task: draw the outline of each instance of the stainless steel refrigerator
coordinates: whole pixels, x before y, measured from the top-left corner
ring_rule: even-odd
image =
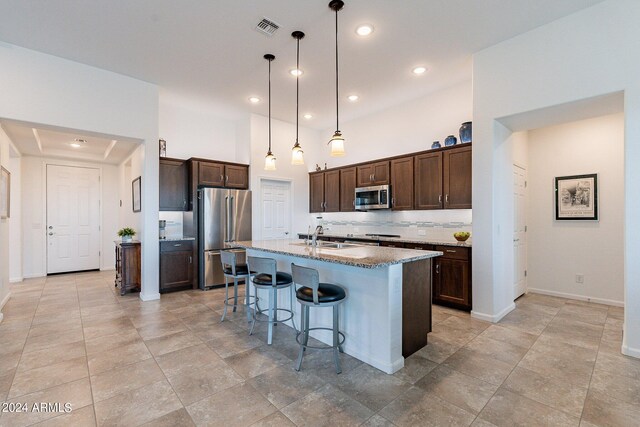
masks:
[[[200,262],[199,287],[203,289],[213,286],[224,284],[224,278],[220,258],[220,250],[231,247],[234,241],[251,240],[252,236],[252,210],[251,191],[245,190],[233,190],[214,188],[203,188],[198,190],[199,250]],[[236,249],[239,263],[245,263],[245,249]]]

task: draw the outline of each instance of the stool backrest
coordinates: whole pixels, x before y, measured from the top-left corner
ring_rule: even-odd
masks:
[[[225,266],[229,266],[231,267],[232,275],[236,277],[236,260],[237,260],[235,252],[222,250],[220,251],[221,263],[224,269]]]
[[[307,287],[312,289],[313,295],[313,300],[314,304],[319,304],[318,296],[319,280],[319,274],[317,270],[311,268],[298,266],[293,263],[291,265],[293,282],[302,286]]]
[[[253,272],[257,275],[258,274],[267,274],[271,276],[272,280],[272,284],[275,288],[276,284],[276,260],[269,258],[247,256],[247,263],[249,271]]]

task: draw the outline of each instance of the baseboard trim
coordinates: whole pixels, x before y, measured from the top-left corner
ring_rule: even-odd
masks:
[[[545,295],[577,300],[590,302],[607,305],[619,307],[624,307],[624,302],[620,301],[591,297],[573,294],[553,291],[535,288],[529,288],[528,292]]]
[[[1,311],[4,306],[9,300],[11,296],[11,292],[10,291],[0,303],[0,311]],[[3,313],[0,312],[0,324],[1,323],[3,319]]]
[[[40,273],[36,274],[25,274],[23,275],[23,279],[38,278],[46,277],[46,274]]]
[[[105,268],[100,268],[100,271],[114,271],[115,269],[115,267],[103,267]]]
[[[146,302],[148,301],[159,300],[160,298],[160,293],[150,294],[145,294],[141,292],[139,295],[139,297],[142,301]]]
[[[25,279],[22,277],[18,277],[14,278],[10,278],[9,280],[9,283],[19,283],[23,281]]]
[[[471,310],[471,317],[475,318],[479,320],[487,321],[493,323],[497,323],[509,313],[516,308],[515,303],[512,303],[500,312],[494,315],[492,315]]]
[[[2,323],[3,319],[3,315],[0,311],[0,323]]]
[[[625,345],[623,345],[621,351],[624,355],[640,359],[640,349],[637,349],[629,347]]]

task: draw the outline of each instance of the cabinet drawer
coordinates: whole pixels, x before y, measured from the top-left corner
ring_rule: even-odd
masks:
[[[469,260],[469,248],[458,247],[454,246],[436,246],[435,250],[443,252],[443,256],[444,258],[464,260]]]
[[[432,251],[435,250],[433,245],[426,244],[410,243],[405,243],[405,248],[409,249],[420,250],[428,250]]]
[[[160,252],[167,252],[188,251],[193,251],[193,245],[194,241],[190,240],[183,240],[181,241],[168,241],[160,242]]]
[[[401,248],[405,248],[405,243],[401,242],[389,241],[380,241],[380,246],[389,247]]]

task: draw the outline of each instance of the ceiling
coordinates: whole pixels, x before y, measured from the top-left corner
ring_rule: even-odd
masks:
[[[103,135],[76,132],[4,119],[0,121],[0,125],[22,155],[70,159],[74,159],[99,163],[120,164],[130,156],[138,145],[135,141],[118,139]],[[86,140],[86,143],[79,142],[80,147],[74,148],[69,144],[74,143],[76,139]]]
[[[267,115],[267,63],[262,54],[274,53],[272,99],[273,117],[290,122],[295,121],[295,79],[287,72],[295,66],[295,41],[290,35],[293,30],[303,30],[307,35],[301,42],[301,67],[305,73],[300,79],[300,112],[313,114],[313,118],[302,124],[317,129],[331,128],[335,123],[334,38],[334,14],[328,7],[328,0],[252,0],[234,1],[202,0],[113,0],[100,2],[81,0],[0,0],[0,40],[130,76],[159,85],[162,91],[206,103],[222,117],[233,119],[250,112]],[[345,0],[346,6],[340,14],[340,60],[341,120],[349,120],[422,96],[471,78],[471,55],[475,52],[595,4],[603,0]],[[253,29],[264,16],[281,25],[275,36],[268,37]],[[356,36],[355,27],[363,23],[373,24],[376,30],[367,38]],[[430,69],[422,76],[414,76],[410,70],[419,64]],[[346,96],[355,93],[361,97],[355,104],[347,101]],[[251,96],[261,97],[263,102],[253,105],[246,100]]]

